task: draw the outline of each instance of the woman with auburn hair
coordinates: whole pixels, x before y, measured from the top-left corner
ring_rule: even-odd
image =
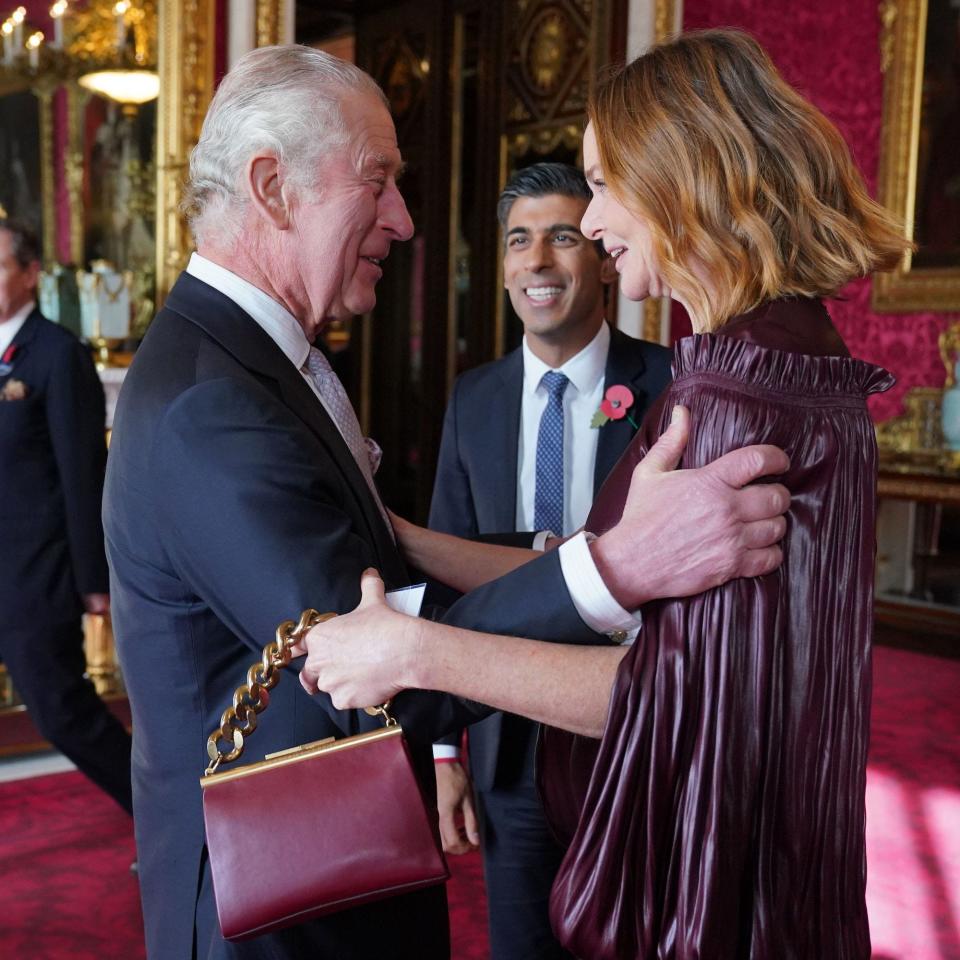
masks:
[[[540,784],[547,815],[569,847],[551,900],[551,917],[562,944],[582,960],[745,958],[757,960],[868,960],[870,947],[865,901],[864,791],[870,696],[876,445],[865,397],[892,385],[889,373],[850,356],[819,298],[833,296],[851,279],[895,266],[908,245],[884,210],[868,197],[841,135],[819,111],[787,85],[754,39],[733,30],[709,30],[662,44],[600,82],[589,109],[583,164],[594,196],[581,225],[586,236],[605,243],[627,297],[670,296],[686,305],[696,334],[677,344],[672,385],[598,495],[585,529],[600,535],[620,518],[634,468],[667,425],[672,407],[688,408],[692,424],[681,466],[698,467],[744,444],[771,443],[785,450],[791,462],[781,479],[792,494],[780,570],[759,578],[735,580],[693,597],[645,604],[642,631],[625,656],[596,667],[615,676],[600,740],[547,729],[541,740]],[[414,684],[503,705],[503,692],[485,680],[489,658],[512,658],[512,645],[528,645],[511,663],[512,709],[544,717],[536,702],[538,659],[529,645],[402,617],[385,609],[368,577],[360,609],[314,630],[304,676],[355,707]],[[399,535],[426,571],[470,585],[441,543],[404,524]],[[592,693],[584,698],[583,714],[595,709]]]

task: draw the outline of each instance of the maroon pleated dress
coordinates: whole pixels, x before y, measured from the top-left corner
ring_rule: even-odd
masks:
[[[545,729],[540,748],[539,781],[548,818],[569,848],[553,889],[550,917],[563,944],[581,960],[740,960],[868,960],[870,947],[865,900],[865,776],[871,683],[871,649],[875,538],[876,443],[865,398],[894,382],[886,371],[851,358],[818,300],[790,299],[767,303],[713,334],[686,338],[676,346],[675,381],[601,491],[586,528],[600,534],[619,519],[633,467],[666,426],[673,403],[685,404],[692,413],[692,432],[681,466],[695,468],[747,443],[773,443],[785,449],[792,463],[783,481],[792,494],[782,568],[767,577],[738,580],[695,597],[654,602],[643,608],[643,630],[620,666],[601,742]]]

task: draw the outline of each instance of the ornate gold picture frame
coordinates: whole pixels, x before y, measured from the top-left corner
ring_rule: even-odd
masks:
[[[873,288],[873,309],[883,312],[960,309],[960,241],[953,246],[955,254],[932,256],[924,244],[924,218],[931,210],[943,225],[957,227],[956,219],[948,210],[924,198],[931,171],[938,158],[948,163],[960,156],[956,126],[949,122],[950,112],[960,100],[960,91],[945,71],[938,71],[936,62],[926,63],[928,51],[941,47],[945,32],[938,24],[944,15],[951,16],[949,0],[881,0],[881,66],[885,74],[879,186],[879,201],[904,221],[906,236],[920,243],[917,253],[906,253],[897,271],[876,275]],[[955,165],[950,175],[960,189],[960,165]],[[941,130],[948,140],[937,143]],[[955,33],[945,41],[958,43]],[[928,38],[928,26],[935,34]],[[940,124],[933,122],[939,114]]]
[[[215,15],[215,0],[160,0],[158,7],[158,67],[160,78],[157,129],[157,207],[156,230],[157,256],[157,304],[161,304],[176,278],[185,265],[191,246],[189,230],[180,208],[187,171],[190,150],[198,140],[204,116],[214,91]]]

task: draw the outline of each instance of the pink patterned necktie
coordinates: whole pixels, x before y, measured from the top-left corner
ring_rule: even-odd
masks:
[[[341,434],[364,477],[390,534],[395,539],[393,529],[374,482],[373,477],[380,463],[381,451],[376,442],[363,436],[353,407],[342,384],[321,350],[311,347],[307,361],[307,369],[320,394],[327,410]]]

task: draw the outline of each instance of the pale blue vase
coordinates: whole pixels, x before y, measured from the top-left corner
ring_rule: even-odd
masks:
[[[960,360],[955,367],[955,385],[951,388],[944,391],[942,403],[942,422],[944,441],[946,447],[951,450],[960,450]]]

